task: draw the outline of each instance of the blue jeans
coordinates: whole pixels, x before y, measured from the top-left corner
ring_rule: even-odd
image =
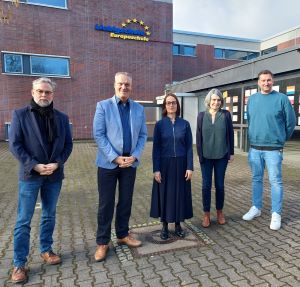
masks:
[[[267,150],[257,150],[252,147],[249,151],[248,158],[252,173],[252,205],[259,209],[262,209],[263,182],[264,170],[265,166],[267,167],[268,175],[271,188],[272,208],[272,212],[275,212],[281,215],[283,194],[282,171],[282,160],[283,158],[281,150],[265,151]]]
[[[34,212],[39,190],[42,204],[42,212],[40,224],[40,252],[42,253],[52,250],[53,239],[52,237],[55,225],[56,206],[63,181],[50,182],[45,178],[41,178],[33,181],[19,181],[19,195],[17,215],[16,223],[14,231],[14,267],[23,267],[26,263],[29,252],[31,222]]]
[[[218,159],[204,159],[203,163],[201,163],[202,181],[202,194],[203,212],[210,212],[211,199],[212,177],[214,170],[214,177],[216,193],[216,210],[222,210],[224,205],[224,199],[225,195],[224,188],[224,182],[226,169],[228,164],[228,159],[226,155],[224,158]]]

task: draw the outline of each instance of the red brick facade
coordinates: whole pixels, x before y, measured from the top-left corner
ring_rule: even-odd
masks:
[[[173,56],[173,81],[180,81],[206,73],[240,62],[240,61],[236,60],[214,59],[214,46],[201,44],[196,45],[196,56]]]
[[[277,46],[278,50],[279,51],[293,46],[298,45],[300,44],[300,37],[294,39],[281,43]]]
[[[73,125],[73,138],[78,139],[88,139],[92,137],[92,124],[96,103],[113,95],[114,74],[119,71],[126,71],[133,74],[133,99],[153,101],[156,96],[162,95],[166,84],[187,79],[193,77],[240,62],[240,60],[214,59],[214,45],[197,44],[195,57],[187,56],[172,55],[173,28],[172,17],[172,3],[148,0],[91,0],[87,1],[77,0],[68,0],[68,9],[61,9],[25,4],[20,4],[19,8],[13,9],[13,17],[8,24],[0,24],[0,50],[9,52],[63,56],[70,58],[70,78],[54,78],[58,85],[54,100],[55,107],[68,114]],[[0,141],[5,138],[4,128],[5,122],[10,122],[12,110],[26,105],[30,99],[31,82],[37,77],[11,75],[3,73],[0,76]],[[141,20],[148,26],[151,33],[148,42],[110,38],[109,32],[95,30],[95,24],[122,28],[122,24],[128,19],[134,19]],[[300,43],[300,38],[278,44],[278,51]],[[132,22],[128,28],[135,29],[140,29],[139,25]],[[0,64],[3,71],[2,59],[0,56]]]
[[[140,100],[153,100],[158,96],[162,94],[166,83],[172,82],[172,4],[149,0],[91,0],[87,1],[77,0],[68,0],[68,10],[31,5],[21,4],[19,8],[13,10],[15,15],[9,24],[0,24],[0,47],[1,51],[65,56],[70,57],[70,78],[53,78],[58,85],[54,100],[55,107],[68,114],[73,125],[73,136],[78,139],[92,138],[92,123],[97,101],[111,97],[114,92],[113,88],[114,74],[119,71],[126,71],[133,74],[133,99]],[[37,77],[25,76],[15,76],[1,73],[0,78],[0,140],[4,140],[4,123],[11,120],[11,111],[27,104],[31,98],[30,94],[31,82]],[[151,29],[150,42],[116,39],[110,38],[109,33],[95,30],[95,23],[122,28],[121,23],[128,19],[135,19],[141,20]],[[130,29],[139,29],[132,25]]]

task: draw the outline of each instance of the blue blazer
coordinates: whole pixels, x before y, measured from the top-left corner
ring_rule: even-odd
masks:
[[[64,179],[64,164],[70,155],[73,147],[72,139],[70,129],[68,116],[54,109],[54,119],[57,131],[57,135],[54,141],[52,153],[50,157],[48,155],[47,150],[43,142],[41,134],[36,120],[30,106],[13,111],[11,126],[9,136],[9,144],[10,150],[20,163],[19,176],[19,180],[31,180],[40,178],[46,176],[42,176],[32,168],[37,164],[59,163],[59,168],[51,175],[47,176],[50,181],[56,181]]]
[[[96,160],[96,166],[108,169],[113,169],[118,166],[112,161],[123,154],[123,130],[120,115],[115,96],[114,97],[98,102],[97,105],[93,125],[93,132],[94,138],[98,146],[98,150]],[[132,166],[134,167],[138,166],[147,138],[147,132],[145,115],[143,106],[129,99],[130,105],[130,119],[132,142],[131,153],[129,153],[137,159]]]

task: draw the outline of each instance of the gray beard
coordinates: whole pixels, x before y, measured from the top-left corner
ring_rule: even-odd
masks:
[[[46,107],[50,105],[52,103],[47,100],[39,100],[37,104],[41,107]]]

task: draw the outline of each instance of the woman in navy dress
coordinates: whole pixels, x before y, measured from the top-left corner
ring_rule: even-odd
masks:
[[[163,224],[160,236],[165,241],[169,236],[168,223],[175,223],[175,234],[180,237],[184,237],[186,233],[182,230],[180,222],[193,217],[191,189],[191,181],[193,169],[193,160],[192,135],[189,122],[179,117],[180,113],[180,104],[175,94],[168,94],[165,98],[163,102],[162,112],[163,118],[156,123],[154,131],[152,159],[153,159],[153,166],[154,178],[153,182],[151,206],[150,217],[159,218]]]

